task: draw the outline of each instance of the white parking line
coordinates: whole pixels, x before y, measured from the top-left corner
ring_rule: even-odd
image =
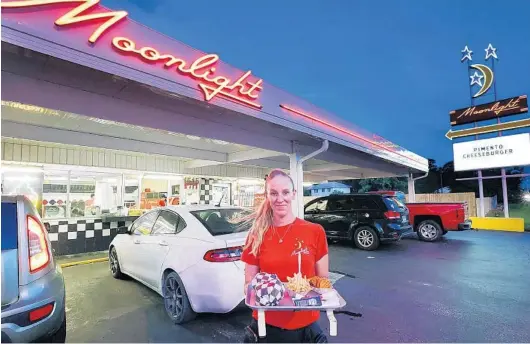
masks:
[[[331,272],[329,274],[329,278],[331,283],[334,284],[340,279],[345,276],[345,275],[337,273]]]

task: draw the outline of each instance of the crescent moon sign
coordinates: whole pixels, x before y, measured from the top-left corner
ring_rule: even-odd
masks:
[[[494,76],[493,72],[488,66],[481,64],[474,64],[469,67],[478,70],[483,74],[484,78],[484,83],[481,88],[473,97],[474,98],[480,97],[482,95],[488,91],[491,86],[493,82]]]

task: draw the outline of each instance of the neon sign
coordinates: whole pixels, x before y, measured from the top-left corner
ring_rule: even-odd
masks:
[[[55,23],[58,26],[63,26],[96,20],[100,20],[104,18],[110,18],[98,27],[89,38],[89,43],[95,43],[105,31],[123,19],[129,14],[125,11],[117,11],[102,13],[79,15],[83,12],[88,10],[98,4],[100,0],[22,0],[20,1],[1,2],[0,7],[5,8],[23,8],[54,4],[75,3],[80,3],[77,7],[68,12],[56,20]]]
[[[215,54],[207,54],[190,63],[171,54],[162,54],[154,48],[147,46],[138,49],[135,42],[131,39],[123,37],[113,37],[112,46],[121,52],[135,55],[148,63],[163,62],[165,68],[175,67],[178,72],[199,81],[198,86],[202,91],[207,102],[217,96],[221,96],[258,108],[263,107],[256,101],[259,96],[259,92],[263,89],[263,80],[250,81],[251,71],[248,71],[235,80],[223,75],[216,75],[216,69],[215,64],[221,59]],[[87,40],[94,45],[104,33],[128,15],[127,11],[112,11],[103,13],[83,14],[82,13],[96,6],[100,0],[19,0],[21,1],[0,2],[0,8],[24,8],[55,4],[80,3],[77,7],[58,18],[54,23],[59,26],[64,26],[109,18],[105,22],[98,26]]]
[[[419,162],[417,159],[413,159],[398,152],[391,148],[386,145],[373,141],[353,132],[329,123],[314,116],[308,114],[302,111],[296,109],[288,105],[284,104],[280,104],[279,106],[284,109],[300,116],[311,120],[321,124],[327,127],[347,135],[353,137],[382,149],[401,156],[411,160]]]
[[[201,57],[189,64],[184,60],[169,54],[162,54],[152,47],[147,47],[137,48],[135,42],[130,39],[123,37],[115,37],[112,41],[112,45],[119,50],[125,53],[132,53],[150,62],[166,61],[163,66],[167,68],[174,67],[181,73],[189,76],[200,81],[199,86],[202,90],[205,96],[205,100],[209,101],[219,94],[224,96],[261,109],[261,105],[254,102],[258,97],[258,93],[262,88],[262,79],[255,82],[247,81],[252,71],[247,72],[234,81],[227,77],[219,75],[214,76],[216,69],[214,66],[219,60],[219,56],[215,54],[208,54]],[[236,94],[230,92],[236,90]]]

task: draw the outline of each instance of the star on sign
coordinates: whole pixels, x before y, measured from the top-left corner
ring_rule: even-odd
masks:
[[[471,86],[475,84],[479,85],[480,87],[484,86],[482,84],[481,78],[482,80],[483,76],[478,74],[476,71],[471,77],[470,75],[471,81],[470,86],[471,84]]]
[[[462,55],[461,62],[464,62],[467,58],[467,60],[472,61],[472,56],[471,56],[473,52],[469,49],[467,45],[466,45],[464,49],[464,50],[461,51]]]
[[[491,57],[498,59],[496,52],[497,49],[495,47],[494,49],[491,43],[490,43],[485,51],[486,51],[486,55],[485,59],[486,61]]]

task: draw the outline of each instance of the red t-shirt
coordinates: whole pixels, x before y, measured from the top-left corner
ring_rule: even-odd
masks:
[[[252,254],[250,246],[242,252],[242,261],[251,265],[259,266],[261,272],[276,274],[281,281],[287,282],[287,277],[292,277],[298,270],[298,255],[295,253],[301,250],[301,273],[308,279],[316,275],[315,264],[329,252],[325,233],[322,226],[300,219],[296,218],[289,230],[289,225],[280,227],[270,228],[265,234],[257,257]],[[320,315],[320,311],[301,311],[297,312],[267,311],[265,315],[267,324],[289,330],[302,328],[318,320]],[[257,320],[257,312],[253,311],[253,317]],[[279,242],[282,237],[284,242]]]

